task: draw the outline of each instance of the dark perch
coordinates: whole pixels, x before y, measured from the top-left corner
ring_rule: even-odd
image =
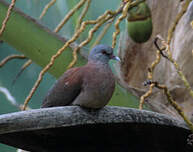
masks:
[[[88,152],[86,151],[93,152],[136,152],[192,152],[193,148],[187,144],[187,136],[191,133],[184,122],[175,119],[166,115],[156,113],[147,111],[141,111],[129,108],[113,107],[107,106],[99,111],[88,110],[75,106],[68,106],[64,107],[60,107],[40,109],[20,112],[2,115],[0,117],[0,142],[26,150],[33,152],[81,152],[79,151]]]

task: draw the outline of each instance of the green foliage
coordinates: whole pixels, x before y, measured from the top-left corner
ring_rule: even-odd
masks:
[[[26,60],[14,60],[7,63],[4,67],[0,69],[0,81],[2,86],[8,88],[11,93],[21,105],[28,94],[30,90],[37,78],[38,74],[43,66],[47,64],[50,58],[63,44],[63,42],[53,37],[42,29],[38,27],[34,24],[28,21],[23,17],[14,12],[11,17],[6,28],[5,32],[1,38],[5,42],[2,44],[0,44],[0,60],[10,54],[20,53],[16,51],[20,51],[32,59],[37,64],[32,64],[22,75],[16,82],[15,86],[12,86],[11,83],[15,77],[19,70],[22,65]],[[43,98],[56,79],[53,76],[57,77],[64,72],[66,67],[72,59],[72,51],[69,47],[55,64],[55,66],[49,71],[52,75],[47,73],[44,78],[41,84],[35,94],[32,98],[29,106],[32,108],[39,108],[40,105]],[[65,15],[68,10],[78,1],[71,1],[57,0],[57,2],[54,6],[50,8],[44,18],[39,22],[50,29],[53,30],[60,21]],[[43,8],[50,0],[38,1],[40,0],[34,0],[32,1],[19,1],[16,3],[16,7],[21,9],[25,13],[33,17],[38,20],[38,18]],[[110,102],[110,105],[125,106],[136,107],[137,99],[132,96],[126,91],[117,85],[116,90]],[[105,1],[101,0],[93,1],[93,2],[89,10],[89,14],[87,15],[87,19],[94,19],[108,9],[112,10],[117,8],[119,4],[119,1],[113,1],[107,5]],[[72,20],[64,26],[62,30],[59,34],[65,37],[70,38],[74,31],[75,23],[80,13],[76,13]],[[0,93],[0,114],[18,111],[18,109],[10,104],[2,93]],[[107,35],[103,38],[101,43],[111,45],[112,35],[113,30],[114,32],[114,27],[111,27]],[[4,18],[7,8],[0,3],[0,24]],[[79,57],[79,61],[77,65],[83,65],[87,61]],[[0,145],[0,151],[6,152],[4,146]],[[87,37],[88,32],[85,32],[81,39]],[[6,151],[12,152],[14,148],[11,148]]]
[[[58,40],[50,35],[40,28],[28,20],[25,20],[25,18],[14,12],[6,28],[7,29],[3,35],[2,39],[29,57],[35,62],[41,66],[45,66],[49,60],[52,54],[56,51],[63,45],[62,41]],[[64,53],[56,63],[54,67],[50,70],[51,74],[57,77],[62,74],[65,70],[65,68],[69,63],[72,59],[72,55],[71,50],[65,50]],[[112,96],[111,105],[115,103],[115,105],[124,106],[130,106],[130,100],[137,101],[133,98],[128,98],[128,93],[122,93],[124,90],[117,86],[116,92],[116,96]],[[47,74],[49,83],[45,82],[47,78],[46,76],[45,79],[35,95],[32,99],[32,103],[30,104],[33,108],[33,103],[35,104],[34,99],[38,100],[36,103],[39,102],[37,108],[41,102],[42,98],[45,94],[45,89],[43,94],[41,93],[42,87],[47,89],[51,87],[47,85],[53,83],[53,78]],[[29,3],[25,2],[24,3],[29,6],[28,14],[37,16],[37,12],[38,10],[40,15],[42,8],[47,3],[43,2],[34,1]],[[17,89],[18,95],[22,97],[18,100],[22,103],[30,88],[36,79],[37,75],[40,70],[40,68],[34,65],[30,68],[34,68],[36,75],[33,76],[33,81],[30,81],[30,85],[26,86],[28,84],[24,81],[20,83],[21,91],[23,87],[22,84],[27,87],[23,93],[26,93],[21,95]],[[61,14],[61,10],[57,4],[47,12],[49,16],[47,14],[43,20],[43,22],[48,19],[48,20],[52,20],[56,15]],[[6,8],[0,3],[1,9],[0,22],[2,22],[6,12]],[[2,83],[2,85],[6,87],[8,86],[4,84],[9,84],[8,87],[9,89],[11,79],[12,81],[15,74],[10,73],[11,77],[8,81]],[[107,43],[111,44],[111,38],[107,36],[102,43]],[[72,7],[76,2],[71,3],[69,1],[63,4],[68,4],[67,8]],[[16,5],[22,9],[22,10],[27,11],[23,6],[21,2]],[[100,4],[105,6],[103,1],[100,1],[100,3],[93,2],[96,6],[100,8],[101,6],[95,4]],[[79,65],[85,64],[85,60],[79,58]],[[10,46],[3,45],[2,50],[6,50]],[[110,8],[101,8],[101,15],[105,9],[112,9]],[[26,77],[29,77],[29,73],[33,70],[29,68],[28,73]],[[94,4],[90,8],[91,12],[95,12],[92,8]],[[50,12],[53,8],[57,13]],[[78,14],[74,17],[76,22]],[[28,78],[24,78],[25,74],[20,78],[24,79]],[[36,97],[40,93],[41,98]],[[36,10],[36,14],[33,10],[34,7]],[[112,34],[113,30],[111,28],[110,33]],[[16,85],[19,85],[19,79]],[[16,65],[18,72],[19,67]],[[95,14],[92,18],[96,18]],[[116,8],[118,6],[111,6]],[[7,78],[5,75],[5,81]],[[121,102],[117,102],[118,99]],[[100,9],[95,9],[98,11]],[[13,93],[14,97],[16,95]],[[10,70],[6,68],[6,70]],[[92,13],[89,14],[92,15]],[[52,79],[52,81],[49,80]]]
[[[6,29],[1,37],[1,39],[20,51],[26,56],[33,60],[36,63],[43,67],[47,65],[52,55],[54,55],[58,49],[62,47],[64,42],[51,34],[44,29],[40,26],[38,26],[31,20],[27,17],[14,11],[11,16],[6,26]],[[61,75],[65,70],[65,69],[72,59],[72,49],[68,48],[67,48],[61,56],[57,59],[56,59],[55,63],[51,69],[50,70],[50,71],[53,75],[57,77]],[[0,14],[2,14],[0,17],[0,22],[2,22],[6,14],[7,8],[4,4],[0,3]],[[83,64],[85,62],[79,60],[78,59],[79,63]]]

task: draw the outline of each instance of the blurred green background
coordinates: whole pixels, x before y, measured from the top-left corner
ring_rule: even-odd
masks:
[[[23,74],[19,77],[14,86],[11,85],[11,84],[18,72],[21,67],[27,60],[20,60],[14,59],[1,68],[0,69],[0,86],[7,88],[17,101],[17,102],[22,104],[30,91],[33,85],[37,78],[39,73],[42,68],[36,64],[32,64],[30,67],[25,70]],[[50,29],[53,30],[65,15],[79,0],[57,0],[57,3],[51,7],[41,21],[39,22]],[[103,0],[93,0],[90,7],[89,12],[86,17],[86,19],[96,19],[97,17],[105,12],[105,10],[115,10],[119,5],[121,1],[116,0],[112,0],[108,2]],[[16,1],[16,7],[18,8],[28,15],[29,15],[38,20],[38,18],[45,5],[50,1],[48,0],[32,0],[30,1]],[[41,84],[28,105],[32,108],[39,108],[43,98],[48,90],[56,80],[52,75],[46,74]],[[137,104],[137,99],[119,86],[117,85],[113,98],[110,103],[110,105],[136,107],[138,103]],[[59,34],[68,38],[72,36],[74,29],[76,21],[80,12],[77,12],[63,28],[59,33]],[[2,114],[19,111],[20,110],[10,104],[2,93],[0,93],[0,114]],[[21,54],[12,47],[3,42],[4,43],[0,43],[0,60],[11,54]],[[111,45],[112,41],[112,33],[114,29],[113,25],[108,32],[102,40],[101,43]],[[15,148],[0,144],[0,152],[15,152],[16,150]],[[79,40],[86,38],[88,32],[84,32],[83,36]],[[124,29],[124,21],[121,25],[121,29]],[[89,48],[90,44],[85,47]],[[100,32],[101,28],[97,33]]]

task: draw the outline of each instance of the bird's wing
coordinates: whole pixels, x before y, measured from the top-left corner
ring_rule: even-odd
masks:
[[[48,107],[61,106],[70,105],[76,97],[80,94],[81,90],[83,73],[83,70],[81,70],[81,66],[80,68],[73,68],[65,72],[54,85],[49,91],[43,102],[41,107],[43,108]]]

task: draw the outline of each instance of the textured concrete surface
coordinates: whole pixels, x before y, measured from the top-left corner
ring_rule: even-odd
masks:
[[[187,128],[184,122],[165,115],[148,111],[142,111],[135,109],[119,107],[107,106],[100,110],[96,110],[84,109],[77,106],[65,106],[67,107],[62,107],[48,108],[33,110],[18,112],[9,114],[5,114],[0,116],[0,134],[13,132],[18,131],[22,131],[38,129],[45,129],[59,127],[63,127],[79,125],[102,123],[106,124],[109,123],[145,123],[161,125],[174,126],[185,128]]]
[[[47,108],[0,115],[0,142],[26,150],[31,151],[38,152],[79,151],[126,151],[137,152],[142,150],[150,152],[161,151],[159,152],[180,151],[189,152],[193,150],[190,146],[188,146],[186,141],[190,132],[184,122],[165,115],[147,111],[140,111],[136,109],[107,106],[100,110],[95,110],[85,109],[75,106],[68,106],[64,107]]]

